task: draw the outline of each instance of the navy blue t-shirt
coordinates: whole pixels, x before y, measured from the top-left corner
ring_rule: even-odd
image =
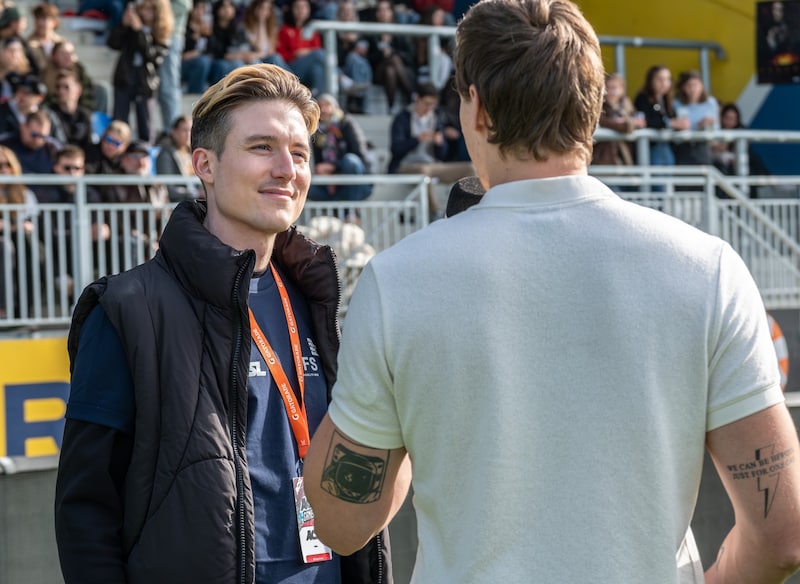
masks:
[[[340,580],[339,558],[335,555],[332,561],[306,565],[301,558],[292,479],[303,474],[297,448],[282,398],[256,345],[251,342],[248,390],[247,456],[253,492],[256,535],[256,581],[260,584],[338,584]],[[81,331],[66,417],[103,425],[129,433],[133,432],[135,408],[131,376],[119,337],[99,305],[90,313]],[[277,287],[269,269],[265,275],[251,280],[249,303],[259,325],[273,348],[289,379],[295,394],[299,392],[286,321]],[[311,330],[307,305],[288,280],[281,274],[289,294],[302,345],[305,383],[305,403],[310,433],[313,434],[327,410],[326,382]]]

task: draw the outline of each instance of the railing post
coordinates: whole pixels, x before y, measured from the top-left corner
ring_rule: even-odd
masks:
[[[699,49],[700,71],[704,86],[710,95],[711,92],[710,68],[709,53],[709,49],[704,47]]]
[[[705,199],[703,209],[703,230],[712,235],[719,235],[719,222],[716,193],[716,174],[710,167],[704,167],[705,179]]]
[[[627,78],[626,73],[625,48],[624,44],[620,43],[614,44],[615,64],[615,71],[621,75],[625,78]]]
[[[337,35],[335,30],[327,29],[323,31],[325,51],[325,63],[326,89],[318,88],[321,91],[326,91],[332,95],[338,100],[339,96],[338,69]]]
[[[427,38],[428,50],[428,62],[430,82],[439,87],[439,80],[435,77],[435,73],[439,70],[439,63],[441,59],[441,44],[439,39],[440,37],[436,34],[432,34]]]
[[[74,276],[77,280],[74,284],[76,290],[81,290],[94,279],[91,246],[92,229],[89,209],[87,203],[87,188],[83,178],[78,178],[76,183],[75,200],[75,207],[78,250],[77,265]]]
[[[649,138],[641,136],[636,139],[636,143],[637,165],[646,167],[650,165],[650,157]],[[641,192],[652,192],[652,184],[648,181],[646,185],[642,185]],[[648,179],[651,177],[649,171],[647,174]]]
[[[742,176],[749,176],[749,170],[748,141],[744,138],[737,138],[735,142],[735,146],[736,164],[735,164],[737,175]]]

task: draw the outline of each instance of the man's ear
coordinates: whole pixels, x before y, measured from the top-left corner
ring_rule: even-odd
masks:
[[[217,157],[213,152],[205,148],[196,148],[192,153],[192,164],[196,175],[204,184],[214,184],[214,179],[215,171],[217,167]]]
[[[470,109],[471,114],[470,117],[471,119],[467,121],[476,132],[480,134],[487,132],[491,124],[488,114],[485,109],[481,99],[477,92],[475,85],[471,84],[469,87],[469,98],[472,105]]]

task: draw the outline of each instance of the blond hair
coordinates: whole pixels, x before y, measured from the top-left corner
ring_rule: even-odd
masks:
[[[192,116],[193,120],[191,140],[191,150],[201,147],[208,149],[220,156],[223,150],[226,137],[230,129],[230,115],[238,107],[247,103],[276,100],[288,102],[296,107],[301,114],[310,136],[316,132],[319,120],[319,106],[313,98],[310,90],[300,82],[296,76],[275,65],[267,64],[256,64],[237,68],[207,90],[193,108]]]

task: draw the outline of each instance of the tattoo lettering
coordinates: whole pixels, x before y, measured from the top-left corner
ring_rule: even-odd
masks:
[[[795,452],[791,449],[775,453],[775,445],[768,445],[755,450],[753,460],[732,465],[727,465],[727,470],[731,473],[734,480],[756,479],[758,491],[764,494],[764,517],[766,518],[770,510],[776,494],[780,478],[781,472],[795,462]]]
[[[387,449],[381,457],[366,455],[355,450],[359,446],[350,441],[338,432],[334,431],[321,479],[321,488],[328,493],[340,499],[351,503],[362,504],[372,503],[381,497],[389,453]]]

